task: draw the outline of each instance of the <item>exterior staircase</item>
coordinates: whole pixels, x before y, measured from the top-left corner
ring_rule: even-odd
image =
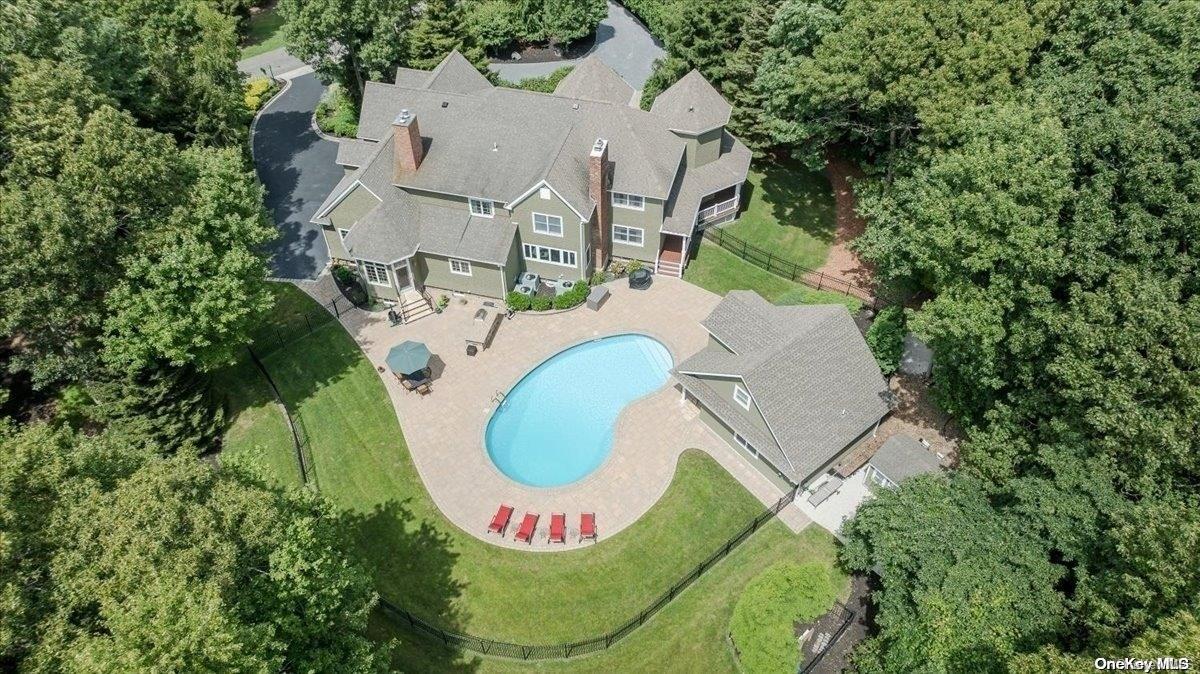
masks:
[[[667,276],[681,278],[683,269],[679,262],[671,261],[660,255],[655,268],[655,273]]]
[[[401,292],[398,304],[398,308],[403,324],[410,323],[435,313],[430,299],[424,292],[409,288]]]

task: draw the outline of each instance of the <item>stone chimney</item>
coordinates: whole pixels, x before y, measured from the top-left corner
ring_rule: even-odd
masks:
[[[589,196],[596,204],[596,209],[592,219],[591,228],[593,251],[593,265],[595,269],[603,269],[609,261],[611,242],[611,203],[607,181],[608,171],[607,139],[597,138],[591,150],[588,163],[588,174]]]
[[[402,109],[398,116],[393,120],[394,151],[393,184],[400,184],[405,176],[411,174],[417,170],[423,158],[424,149],[416,116],[407,109]]]

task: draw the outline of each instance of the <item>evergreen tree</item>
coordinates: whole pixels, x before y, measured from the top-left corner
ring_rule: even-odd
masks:
[[[775,1],[751,3],[742,24],[738,47],[730,57],[725,67],[725,75],[722,83],[722,92],[733,108],[728,128],[758,156],[773,143],[764,115],[765,96],[756,78],[759,67],[768,48],[767,38],[779,3]]]
[[[414,24],[408,34],[408,65],[413,68],[427,70],[434,68],[453,50],[459,51],[482,72],[486,72],[486,59],[482,48],[477,44],[475,36],[467,27],[464,11],[459,0],[430,0],[423,4],[420,16]]]

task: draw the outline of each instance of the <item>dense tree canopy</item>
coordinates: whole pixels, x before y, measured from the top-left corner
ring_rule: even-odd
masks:
[[[231,467],[218,472],[185,453],[168,460],[118,432],[84,438],[66,430],[37,425],[22,430],[0,429],[0,602],[0,662],[48,671],[374,671],[380,663],[363,633],[374,598],[368,576],[345,557],[339,525],[329,506],[308,492],[279,493]]]
[[[993,626],[1006,636],[982,650],[1006,657],[1054,657],[1124,648],[1198,608],[1195,567],[1200,459],[1200,306],[1195,251],[1200,232],[1200,78],[1200,11],[1194,3],[1079,0],[1048,2],[889,3],[848,0],[843,4],[783,3],[775,23],[793,28],[771,36],[772,49],[757,73],[775,140],[811,157],[828,141],[858,148],[872,176],[855,187],[870,227],[856,245],[876,265],[882,281],[927,296],[908,323],[934,347],[937,398],[969,431],[959,476],[938,489],[938,500],[974,505],[945,512],[940,524],[924,519],[932,487],[914,484],[865,508],[854,525],[847,557],[858,569],[899,557],[918,574],[885,570],[880,600],[882,632],[866,649],[865,660],[887,670],[930,657],[940,670],[957,670],[957,659],[928,650],[962,644],[968,653]],[[944,568],[945,552],[891,534],[922,523],[941,532],[975,531],[969,564],[996,578],[1021,577],[1034,583],[1019,594],[1062,620],[1043,623],[1016,616],[1001,595],[948,590],[945,579],[970,580],[967,556]],[[983,522],[1016,523],[1023,534],[1009,546],[988,546]],[[947,568],[933,591],[928,569]],[[1050,594],[1058,591],[1062,610],[1050,611]]]

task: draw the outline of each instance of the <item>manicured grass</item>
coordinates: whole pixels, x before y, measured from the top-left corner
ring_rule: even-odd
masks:
[[[609,650],[573,660],[529,663],[502,659],[451,653],[431,640],[401,635],[405,643],[394,652],[393,667],[405,671],[424,671],[430,662],[438,662],[445,671],[513,672],[530,670],[597,673],[661,671],[731,673],[740,671],[727,638],[735,604],[747,584],[766,569],[781,561],[805,560],[828,565],[844,588],[847,579],[835,568],[836,546],[832,536],[819,527],[810,526],[799,535],[794,535],[780,522],[772,521],[702,577],[645,625]],[[395,635],[378,621],[373,627],[380,637]]]
[[[543,554],[503,549],[478,540],[448,522],[432,502],[414,466],[381,379],[339,323],[332,322],[264,357],[264,362],[281,391],[305,425],[320,491],[342,508],[359,553],[383,595],[444,628],[499,640],[548,645],[599,636],[623,623],[745,525],[763,507],[707,455],[694,450],[681,456],[675,477],[665,496],[632,527],[595,545],[566,552]],[[606,654],[625,671],[672,651],[703,651],[697,658],[719,653],[736,594],[707,577],[684,595],[696,603],[688,613],[672,606],[654,619],[663,631],[654,639],[637,634],[621,647],[628,655]],[[724,574],[738,587],[754,573],[738,574],[739,563],[759,567],[782,557],[833,561],[831,538],[815,529],[798,538],[773,522],[709,574]],[[445,669],[460,656],[438,651],[425,640],[400,631],[401,644],[394,656],[409,670]],[[291,306],[304,305],[298,289],[285,286],[280,301]],[[698,644],[694,633],[699,620],[715,638],[712,643]],[[377,620],[376,630],[390,634],[388,626]]]
[[[284,46],[284,36],[283,32],[284,18],[274,7],[252,15],[249,20],[246,37],[241,48],[240,58],[244,59],[262,54]]]
[[[824,264],[836,230],[835,202],[830,184],[822,173],[814,172],[793,161],[773,162],[760,161],[752,166],[745,189],[749,194],[744,211],[736,222],[726,228],[729,233],[801,266],[815,269]]]
[[[794,282],[771,273],[742,259],[711,242],[705,241],[700,246],[695,257],[684,271],[684,279],[719,295],[724,295],[731,290],[746,289],[756,291],[770,302],[781,305],[833,303],[845,304],[852,312],[858,310],[862,304],[858,299],[834,292],[819,291],[802,284]]]
[[[283,486],[297,485],[301,483],[291,434],[282,411],[275,402],[268,384],[246,355],[235,365],[227,368],[216,375],[216,385],[226,392],[226,407],[230,422],[224,437],[221,458],[222,462],[250,463]]]

